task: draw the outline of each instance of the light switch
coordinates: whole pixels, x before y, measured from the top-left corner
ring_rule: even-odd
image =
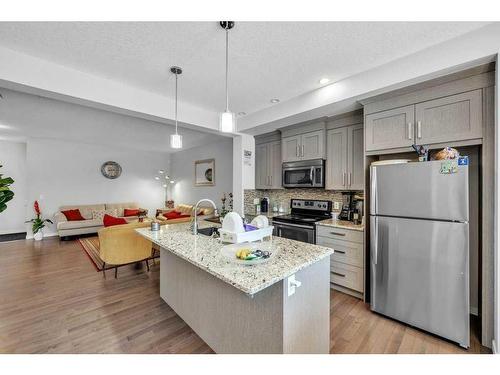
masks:
[[[300,287],[302,283],[298,280],[295,278],[295,274],[292,275],[287,278],[288,281],[287,286],[288,296],[292,296],[296,292],[296,288]]]

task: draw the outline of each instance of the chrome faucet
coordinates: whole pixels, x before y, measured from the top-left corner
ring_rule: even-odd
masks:
[[[193,209],[194,211],[194,218],[192,226],[192,233],[195,235],[199,234],[198,233],[198,228],[197,217],[198,207],[200,203],[204,202],[208,202],[213,206],[215,211],[214,210],[215,215],[217,213],[217,209],[216,205],[212,200],[208,199],[202,199],[198,201]]]

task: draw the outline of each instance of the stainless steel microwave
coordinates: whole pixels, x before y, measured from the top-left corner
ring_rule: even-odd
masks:
[[[282,166],[282,186],[286,188],[303,188],[307,187],[324,188],[325,162],[322,158],[313,160],[290,162],[284,162]]]

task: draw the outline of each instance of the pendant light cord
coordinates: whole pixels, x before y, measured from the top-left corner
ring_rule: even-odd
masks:
[[[178,133],[178,124],[177,115],[178,97],[178,75],[179,74],[175,73],[175,120],[176,136]]]
[[[225,71],[226,77],[226,112],[229,112],[229,104],[228,85],[228,37],[229,29],[226,28],[226,73]]]

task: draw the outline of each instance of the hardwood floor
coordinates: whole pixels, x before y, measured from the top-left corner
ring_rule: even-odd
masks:
[[[159,265],[153,265],[149,273],[130,266],[119,268],[117,280],[110,271],[106,280],[93,267],[77,241],[61,242],[55,238],[40,242],[20,241],[0,243],[0,353],[211,353],[212,351],[159,296]],[[472,336],[470,349],[466,351],[456,345],[371,312],[363,302],[345,294],[331,291],[331,353],[487,353],[488,349],[480,346],[476,334]]]

